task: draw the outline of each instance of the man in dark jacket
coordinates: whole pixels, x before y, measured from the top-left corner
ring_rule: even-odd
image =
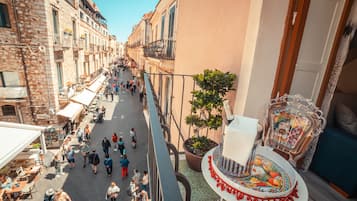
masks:
[[[91,154],[89,156],[89,162],[92,166],[92,170],[94,174],[97,174],[97,166],[100,162],[99,156],[96,152],[96,150],[93,150]]]
[[[109,140],[105,137],[104,138],[102,141],[102,147],[105,154],[105,155],[109,155],[109,149],[111,146],[111,144]]]

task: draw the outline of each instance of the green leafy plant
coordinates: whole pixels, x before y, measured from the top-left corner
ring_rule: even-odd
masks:
[[[190,101],[191,107],[191,114],[186,117],[186,124],[194,125],[194,130],[197,135],[190,139],[188,139],[187,144],[190,149],[191,152],[196,154],[198,153],[203,154],[207,152],[211,147],[208,148],[208,150],[203,150],[210,145],[211,145],[208,138],[203,136],[199,136],[199,131],[204,128],[212,129],[217,130],[222,124],[222,118],[223,104],[224,98],[228,91],[232,90],[236,75],[228,72],[224,73],[216,69],[214,70],[205,69],[203,74],[198,74],[193,77],[200,89],[192,91],[193,96],[193,100]]]

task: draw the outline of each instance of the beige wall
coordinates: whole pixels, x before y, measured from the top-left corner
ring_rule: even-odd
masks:
[[[240,114],[251,117],[262,118],[265,111],[266,104],[269,102],[274,81],[280,50],[280,46],[283,34],[284,24],[288,6],[288,1],[284,0],[257,0],[255,1],[251,1],[247,32],[244,49],[243,57],[241,65],[241,69],[239,76],[238,88],[234,110],[234,113]]]
[[[190,0],[182,0],[177,2],[177,16],[175,20],[177,21],[176,42],[176,55],[174,71],[175,74],[186,74],[190,75],[200,73],[205,69],[212,69],[216,68],[222,71],[228,71],[238,75],[241,63],[241,56],[243,51],[250,1],[224,0],[220,1]],[[184,99],[182,103],[180,99],[183,88],[183,80],[180,78],[174,80],[174,88],[173,111],[175,116],[179,118],[181,103],[183,106],[183,115],[182,126],[186,127],[184,119],[190,111],[190,105],[188,102],[191,98],[191,93],[193,84],[191,79],[185,79]],[[220,132],[217,132],[210,136],[210,137],[218,141],[220,140]],[[183,131],[186,136],[188,135],[188,129],[184,127]]]

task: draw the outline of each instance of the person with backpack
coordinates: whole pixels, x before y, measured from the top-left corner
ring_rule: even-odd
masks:
[[[127,158],[127,155],[125,155],[124,154],[123,159],[120,160],[120,164],[122,169],[121,168],[122,174],[122,179],[127,176],[128,176],[128,167],[130,162],[129,161]]]
[[[118,147],[117,149],[118,145],[117,142],[118,144],[118,137],[116,133],[114,132],[112,136],[112,141],[114,145],[113,151],[117,151]]]
[[[105,155],[109,155],[109,148],[111,147],[111,143],[110,142],[107,138],[108,137],[104,137],[103,141],[102,139],[102,143],[103,153],[104,151]]]
[[[125,147],[124,142],[122,136],[120,136],[119,139],[118,144],[118,148],[120,152],[121,156],[122,158],[124,154],[124,152]]]
[[[100,162],[100,160],[99,156],[96,152],[96,150],[93,150],[91,154],[89,156],[89,162],[92,166],[92,170],[94,174],[97,174],[97,166]]]
[[[106,154],[105,157],[104,164],[106,168],[107,174],[109,176],[111,176],[112,172],[113,161],[112,160],[109,156],[109,154]]]

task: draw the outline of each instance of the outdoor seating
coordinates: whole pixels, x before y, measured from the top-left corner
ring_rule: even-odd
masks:
[[[20,196],[23,200],[23,198],[31,198],[31,199],[33,198],[32,193],[35,186],[35,185],[34,181],[31,182],[25,185],[22,189],[20,193]]]

